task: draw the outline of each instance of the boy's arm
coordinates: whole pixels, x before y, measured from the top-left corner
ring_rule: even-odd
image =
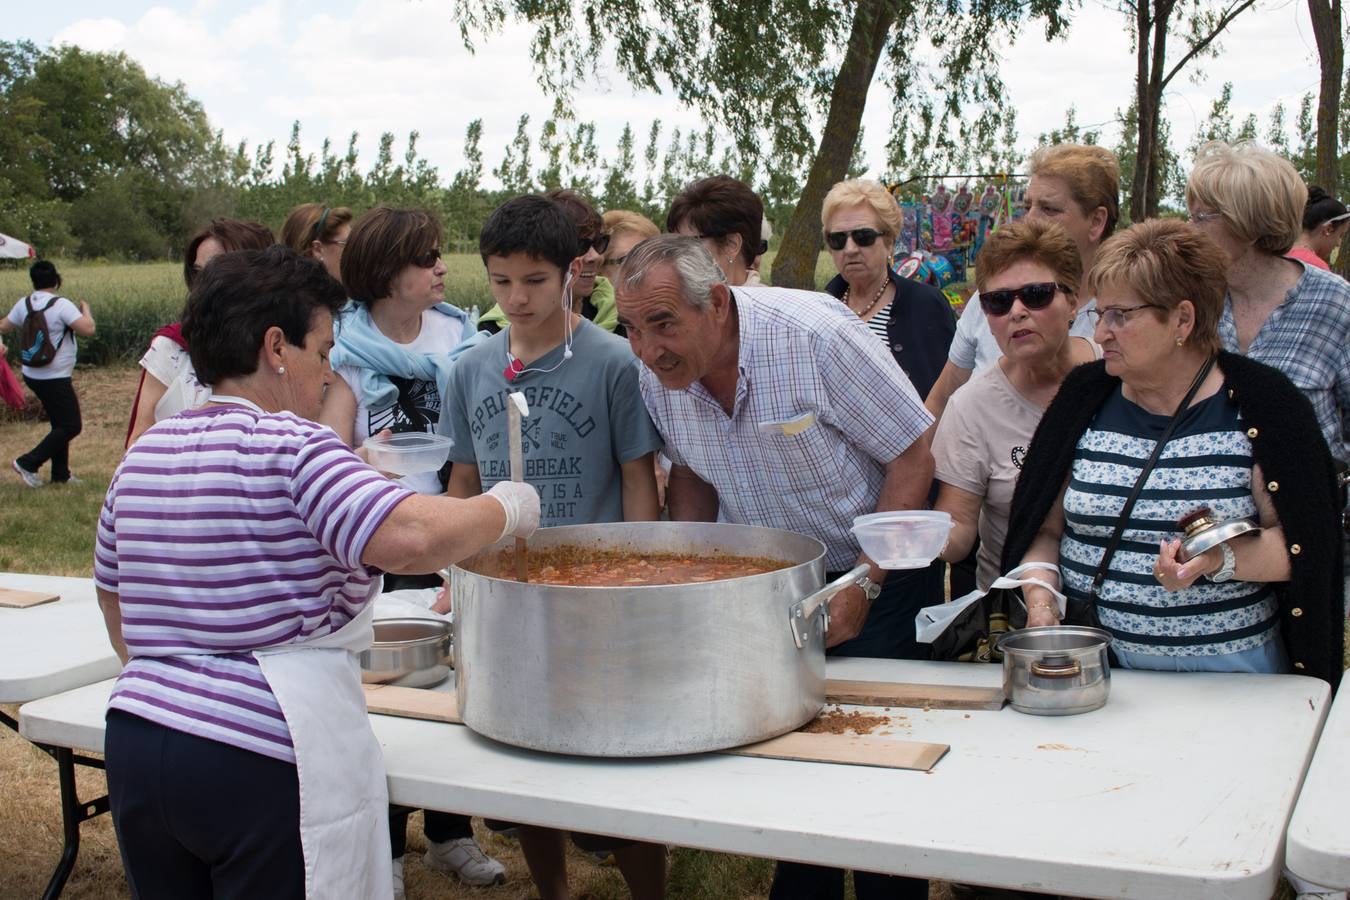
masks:
[[[653,521],[659,517],[660,508],[658,503],[657,490],[654,468],[654,453],[647,453],[635,459],[621,464],[621,484],[624,521]]]
[[[467,463],[458,462],[452,467],[447,487],[447,495],[454,498],[466,499],[476,496],[482,493],[481,481],[477,465],[471,462]]]

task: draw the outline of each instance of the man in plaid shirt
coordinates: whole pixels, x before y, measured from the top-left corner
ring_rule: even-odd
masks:
[[[933,459],[922,436],[933,422],[910,383],[881,343],[839,303],[826,295],[772,288],[729,288],[711,257],[696,239],[667,235],[645,241],[625,262],[618,287],[619,315],[642,366],[639,386],[673,463],[668,490],[671,518],[686,521],[723,521],[787,529],[815,537],[827,546],[826,571],[839,574],[867,560],[850,531],[855,516],[881,510],[923,507],[933,474]],[[899,611],[894,594],[904,579],[897,572],[878,603],[876,587],[852,587],[832,601],[827,645],[850,654],[896,658],[919,655],[913,643],[913,612],[941,597],[903,598],[915,608]],[[872,565],[870,580],[880,587],[888,573]]]

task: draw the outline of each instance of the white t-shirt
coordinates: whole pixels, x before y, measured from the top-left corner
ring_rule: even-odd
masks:
[[[948,358],[953,365],[978,373],[986,369],[1003,355],[990,328],[977,292],[971,296],[958,320],[955,335],[949,348]],[[1092,340],[1095,328],[1087,312],[1095,306],[1095,298],[1088,300],[1077,312],[1074,323],[1070,330],[1070,335]]]
[[[357,398],[357,408],[353,431],[353,444],[358,447],[370,436],[388,428],[405,431],[410,421],[396,401],[376,409],[367,408],[361,396],[359,367],[343,366],[336,371],[352,389]],[[422,326],[417,338],[406,344],[393,342],[413,354],[448,353],[462,342],[464,327],[459,319],[428,309],[422,313]],[[437,384],[433,381],[414,380],[410,391],[413,404],[426,421],[425,431],[436,432],[441,416],[442,401]],[[444,494],[436,471],[405,476],[401,480],[402,485],[423,494]]]
[[[63,297],[59,297],[50,309],[45,310],[46,321],[51,331],[51,341],[58,347],[54,358],[48,366],[36,367],[22,366],[22,374],[30,379],[41,380],[71,377],[76,362],[77,344],[75,333],[69,330],[70,324],[83,317],[80,309],[71,301]],[[20,298],[8,315],[8,320],[17,328],[22,329],[27,316],[26,298]],[[34,311],[43,311],[50,299],[58,296],[43,289],[32,292],[31,298]]]
[[[154,411],[154,421],[158,422],[173,416],[186,409],[194,409],[205,403],[212,392],[197,379],[188,351],[168,337],[158,336],[153,338],[147,351],[139,363],[146,373],[166,386],[165,394],[157,401]]]

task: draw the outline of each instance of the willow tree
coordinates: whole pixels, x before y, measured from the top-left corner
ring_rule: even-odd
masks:
[[[958,110],[963,103],[994,103],[1004,94],[990,49],[1013,37],[1024,21],[1043,18],[1048,37],[1063,30],[1062,0],[662,0],[606,0],[602,3],[571,4],[536,0],[458,0],[454,13],[466,46],[514,21],[534,28],[531,51],[539,84],[552,96],[566,98],[584,81],[603,78],[607,59],[613,58],[622,74],[638,89],[671,93],[717,126],[740,155],[763,169],[771,158],[775,168],[794,164],[808,174],[773,267],[773,282],[784,286],[814,286],[815,259],[820,247],[819,215],[825,192],[848,173],[869,90],[881,69],[892,98],[897,128],[906,128],[911,119]]]

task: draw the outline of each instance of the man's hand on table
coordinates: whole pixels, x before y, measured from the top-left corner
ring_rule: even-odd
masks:
[[[826,635],[825,646],[829,648],[856,637],[861,632],[866,620],[870,605],[861,587],[851,586],[837,593],[829,602],[829,613],[830,623]]]

